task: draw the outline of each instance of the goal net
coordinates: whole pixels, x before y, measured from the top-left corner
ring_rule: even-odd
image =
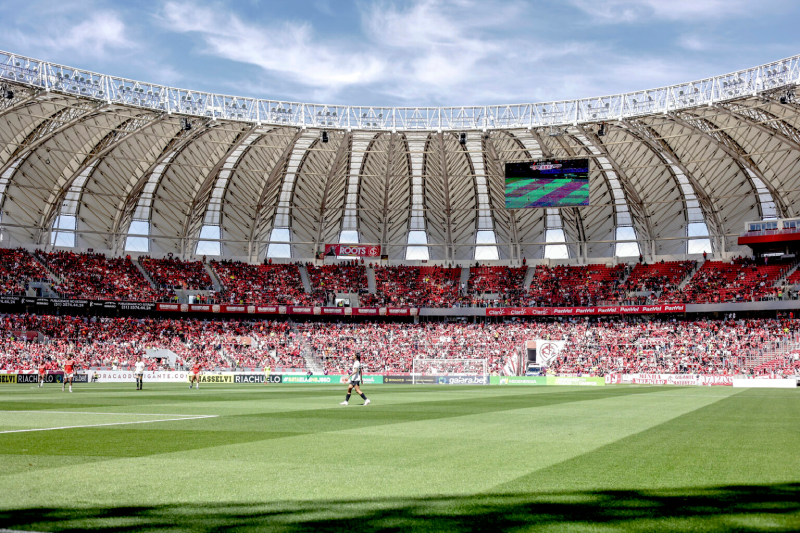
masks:
[[[438,358],[418,358],[413,360],[412,369],[412,381],[416,384],[433,384],[438,383],[461,384],[488,384],[488,359],[480,359]]]

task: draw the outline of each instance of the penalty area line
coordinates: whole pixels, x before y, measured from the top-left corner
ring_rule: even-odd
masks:
[[[201,415],[196,416],[155,420],[139,421],[121,422],[97,424],[92,424],[68,426],[55,427],[0,431],[0,434],[45,431],[70,429],[79,428],[102,427],[106,426],[125,425],[162,422],[171,421],[178,421],[204,419],[217,417],[220,415]]]

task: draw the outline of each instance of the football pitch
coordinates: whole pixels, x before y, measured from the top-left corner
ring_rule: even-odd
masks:
[[[388,385],[364,387],[372,403],[366,408],[355,394],[347,407],[338,405],[345,395],[341,387],[326,385],[210,385],[191,391],[187,385],[151,384],[138,393],[132,384],[79,384],[72,395],[53,385],[40,389],[14,384],[0,389],[0,529],[42,531],[329,531],[333,532],[408,531],[800,531],[800,390],[629,386],[600,387],[426,386]]]

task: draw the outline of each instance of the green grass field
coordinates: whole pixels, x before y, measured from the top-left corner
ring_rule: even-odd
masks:
[[[377,531],[800,531],[800,391],[657,387],[468,387],[383,385],[366,388],[372,404],[364,408],[356,395],[348,408],[337,405],[344,397],[340,387],[307,385],[210,385],[196,391],[177,385],[149,385],[140,393],[131,385],[81,384],[72,395],[52,385],[42,390],[21,384],[0,388],[0,528],[46,531],[208,531],[237,530],[362,532]],[[19,431],[68,426],[85,426],[41,431]]]

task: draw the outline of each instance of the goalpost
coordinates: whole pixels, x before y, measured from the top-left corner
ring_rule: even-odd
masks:
[[[412,364],[412,384],[433,384],[441,382],[446,383],[479,384],[488,384],[488,359],[436,358],[414,358]]]

